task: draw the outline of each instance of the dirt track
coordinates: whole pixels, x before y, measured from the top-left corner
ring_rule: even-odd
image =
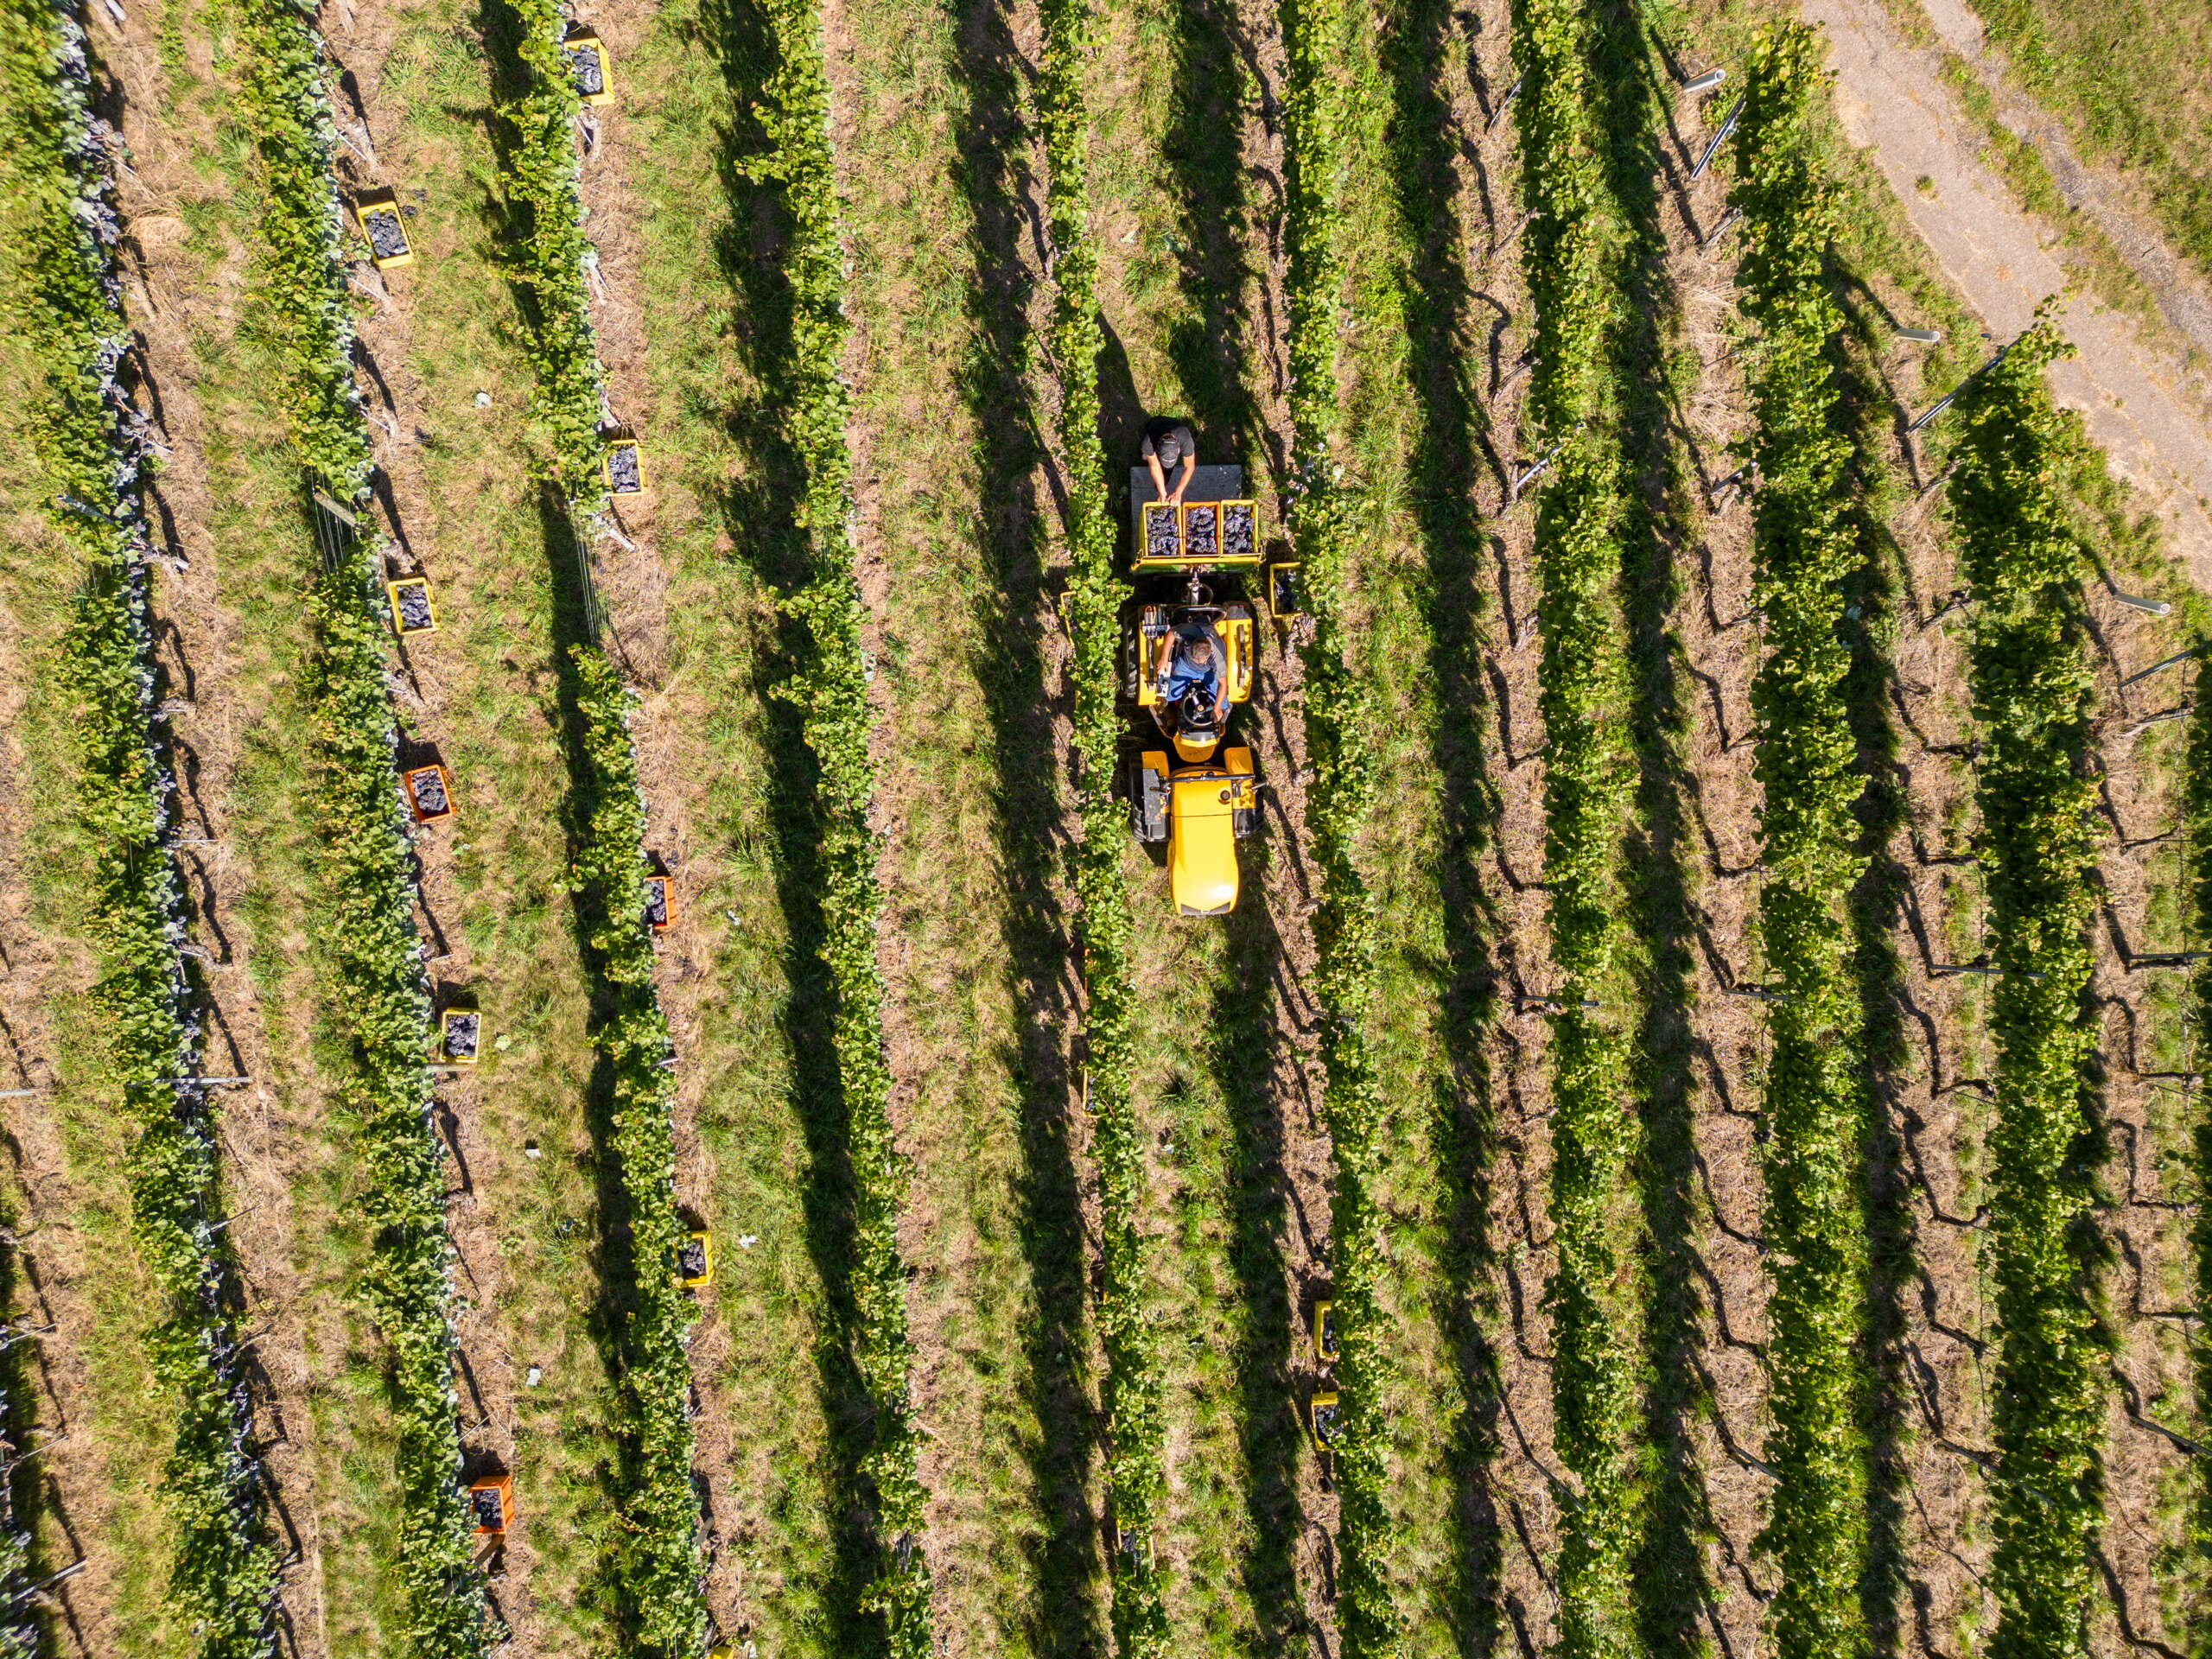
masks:
[[[1906,42],[1878,0],[1802,0],[1801,16],[1825,29],[1832,43],[1837,108],[1850,138],[1871,155],[1944,273],[1998,341],[2019,333],[2041,300],[2066,288],[2069,275],[2046,246],[2045,233],[2018,208],[2006,187],[1978,159],[1981,141],[1940,74],[1935,54]],[[2052,382],[2063,404],[2080,410],[2117,472],[2155,503],[2168,522],[2178,556],[2197,588],[2212,588],[2212,432],[2203,416],[2200,392],[2180,362],[2150,341],[2136,321],[2076,295],[2065,303],[2063,327],[2080,355],[2054,368]]]

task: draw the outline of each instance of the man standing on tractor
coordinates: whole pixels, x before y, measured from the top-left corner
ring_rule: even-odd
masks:
[[[1163,680],[1162,703],[1171,708],[1190,696],[1203,699],[1195,704],[1185,704],[1194,712],[1210,707],[1211,717],[1205,723],[1217,728],[1226,721],[1230,690],[1222,667],[1220,652],[1212,628],[1202,623],[1188,623],[1162,634],[1154,664],[1154,675]]]
[[[1189,424],[1173,417],[1156,417],[1147,423],[1142,440],[1142,458],[1150,473],[1157,499],[1179,505],[1195,472],[1195,442]],[[1170,491],[1166,474],[1180,465],[1181,475]]]

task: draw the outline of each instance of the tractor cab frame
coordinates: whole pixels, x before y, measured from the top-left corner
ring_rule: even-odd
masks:
[[[1242,467],[1197,467],[1182,504],[1160,502],[1147,468],[1131,469],[1134,595],[1122,613],[1122,692],[1140,734],[1126,774],[1133,829],[1141,843],[1163,848],[1176,912],[1185,917],[1216,917],[1233,911],[1240,889],[1236,841],[1258,833],[1260,818],[1252,749],[1224,743],[1237,708],[1249,700],[1255,685],[1257,638],[1255,611],[1236,589],[1239,572],[1262,565],[1255,504],[1244,498]],[[1198,694],[1173,698],[1162,647],[1177,634],[1210,636],[1227,694],[1224,704]]]

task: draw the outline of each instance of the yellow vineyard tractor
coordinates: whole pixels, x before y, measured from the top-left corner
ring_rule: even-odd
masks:
[[[1181,502],[1161,500],[1147,467],[1131,468],[1131,501],[1137,550],[1130,570],[1137,590],[1122,615],[1122,693],[1140,734],[1126,784],[1135,835],[1147,847],[1164,847],[1173,902],[1181,917],[1217,917],[1233,910],[1240,891],[1236,841],[1258,833],[1260,816],[1252,750],[1225,742],[1236,707],[1250,700],[1258,639],[1253,607],[1236,595],[1236,574],[1262,563],[1255,502],[1244,498],[1242,467],[1198,466],[1192,470]]]

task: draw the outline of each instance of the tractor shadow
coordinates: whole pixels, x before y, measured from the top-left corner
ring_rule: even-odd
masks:
[[[1487,1195],[1497,1157],[1488,1043],[1495,1025],[1498,916],[1477,869],[1484,848],[1494,839],[1498,798],[1481,740],[1492,712],[1484,669],[1484,569],[1492,549],[1476,506],[1487,420],[1478,387],[1472,290],[1454,237],[1463,212],[1453,162],[1468,143],[1441,85],[1459,24],[1449,0],[1415,0],[1381,27],[1380,56],[1391,101],[1388,159],[1402,219],[1418,229],[1408,269],[1406,314],[1408,379],[1422,417],[1414,430],[1411,487],[1427,566],[1421,596],[1433,707],[1431,755],[1440,779],[1433,880],[1446,916],[1444,958],[1433,968],[1446,1069],[1437,1081],[1428,1129],[1448,1205],[1443,1273],[1430,1303],[1465,1389],[1445,1459],[1453,1477],[1452,1543],[1446,1581],[1435,1597],[1461,1659],[1486,1659],[1500,1644],[1503,1534],[1492,1490],[1500,1443],[1500,1370],[1491,1334],[1499,1315],[1491,1297],[1495,1258]]]
[[[1068,705],[1052,645],[1052,602],[1045,575],[1045,522],[1035,480],[1046,454],[1024,365],[1032,344],[1028,314],[1039,283],[1023,248],[1025,232],[1039,221],[1039,184],[1027,162],[1032,139],[1019,118],[1028,73],[1014,35],[1010,0],[967,0],[954,14],[951,67],[964,105],[954,177],[968,212],[974,264],[965,299],[974,341],[957,372],[962,397],[979,434],[976,503],[984,587],[978,599],[979,635],[991,645],[973,664],[995,760],[995,838],[1005,890],[1001,933],[1010,1001],[1026,1015],[1002,1059],[1020,1093],[1021,1162],[1016,1188],[1017,1230],[1031,1278],[1034,1313],[1024,1325],[1023,1377],[1039,1433],[1024,1438],[1028,1476],[1046,1524],[1027,1547],[1037,1596],[1024,1622],[1033,1650],[1050,1659],[1091,1659],[1105,1651],[1100,1517],[1091,1495],[1099,1426],[1085,1359],[1091,1347],[1080,1182],[1073,1155],[1078,1107],[1066,1043],[1077,1008],[1071,925],[1056,879],[1071,844],[1059,796],[1047,781],[1068,772],[1053,727]]]

